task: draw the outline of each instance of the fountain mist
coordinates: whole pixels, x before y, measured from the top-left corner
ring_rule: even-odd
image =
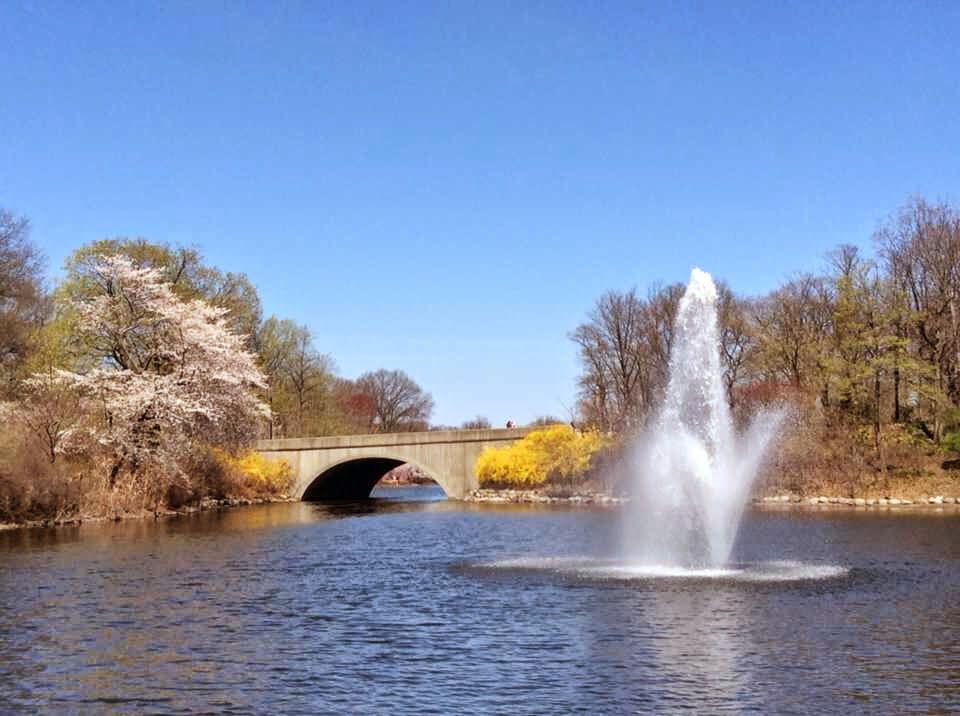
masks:
[[[628,516],[627,548],[632,559],[646,564],[679,567],[718,567],[729,559],[747,497],[766,447],[782,418],[781,412],[759,412],[745,432],[738,435],[733,426],[720,363],[716,288],[710,275],[694,267],[678,310],[669,367],[669,380],[665,399],[649,430],[640,438],[636,453],[636,487]]]

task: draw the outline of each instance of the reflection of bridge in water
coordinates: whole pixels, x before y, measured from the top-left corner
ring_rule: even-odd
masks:
[[[406,463],[414,464],[440,485],[449,498],[461,499],[478,486],[475,470],[476,459],[485,447],[507,445],[527,434],[527,428],[456,430],[302,438],[258,441],[256,447],[265,457],[285,459],[293,468],[295,480],[294,496],[304,500],[366,498],[380,479],[393,468]]]

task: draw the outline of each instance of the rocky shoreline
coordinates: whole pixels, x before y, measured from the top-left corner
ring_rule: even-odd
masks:
[[[612,505],[622,504],[628,502],[628,498],[600,492],[578,492],[567,495],[554,495],[537,490],[493,489],[478,489],[471,492],[463,499],[467,502],[473,502],[503,504],[589,504]]]
[[[790,494],[756,497],[751,502],[759,505],[812,506],[882,507],[910,506],[915,507],[960,507],[960,497],[938,495],[914,499],[908,498],[887,497],[881,498],[858,498],[827,496],[802,496]]]
[[[914,499],[893,497],[875,498],[856,498],[829,496],[802,496],[790,494],[752,497],[751,503],[760,506],[805,507],[814,506],[877,507],[954,507],[960,509],[960,497],[938,495]],[[615,505],[624,504],[630,501],[629,497],[612,495],[600,492],[577,492],[567,495],[554,495],[537,490],[497,489],[477,489],[465,496],[465,502],[500,504],[570,504],[593,505]]]

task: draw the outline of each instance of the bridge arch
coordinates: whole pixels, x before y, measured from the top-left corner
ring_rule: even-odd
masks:
[[[302,501],[346,500],[360,500],[368,498],[376,485],[390,470],[405,464],[413,464],[432,479],[449,495],[449,488],[445,485],[439,473],[418,461],[413,461],[396,456],[387,456],[379,455],[348,458],[327,466],[309,482],[302,494]]]

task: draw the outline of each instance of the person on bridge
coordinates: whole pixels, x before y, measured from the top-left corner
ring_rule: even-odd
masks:
[[[515,426],[513,421],[512,420],[508,420],[506,423],[506,428],[514,428]]]

